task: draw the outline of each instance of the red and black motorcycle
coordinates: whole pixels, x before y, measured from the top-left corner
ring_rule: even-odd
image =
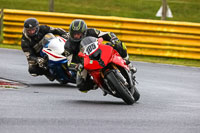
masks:
[[[135,86],[135,82],[136,82],[135,78],[129,69],[129,68],[125,61],[114,48],[108,45],[103,44],[103,38],[87,37],[81,41],[80,47],[80,51],[78,55],[83,59],[84,69],[86,69],[95,82],[103,91],[105,95],[109,94],[122,99],[126,104],[130,105],[139,100],[140,96],[139,92],[138,91]]]

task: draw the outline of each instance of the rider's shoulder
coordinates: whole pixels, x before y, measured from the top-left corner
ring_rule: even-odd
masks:
[[[87,32],[94,31],[98,30],[95,28],[87,28]]]
[[[88,28],[87,31],[87,35],[97,35],[101,32],[95,28]]]
[[[31,38],[27,36],[23,33],[22,36],[21,41],[24,42],[30,42],[31,40]]]
[[[41,30],[49,30],[51,28],[49,26],[45,25],[40,25],[39,28]]]

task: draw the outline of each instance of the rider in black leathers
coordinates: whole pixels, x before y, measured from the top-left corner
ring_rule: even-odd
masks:
[[[55,79],[49,72],[49,70],[44,68],[45,59],[40,56],[40,50],[42,49],[42,45],[40,42],[45,35],[45,34],[50,33],[56,34],[61,36],[65,38],[66,39],[68,39],[69,36],[67,32],[64,30],[60,28],[56,28],[50,27],[46,25],[39,25],[39,23],[37,19],[35,18],[29,18],[24,21],[24,26],[21,43],[21,47],[27,58],[28,63],[29,67],[28,69],[29,73],[33,76],[44,75],[51,81],[52,81]]]
[[[76,63],[77,64],[82,63],[80,58],[78,57],[78,53],[80,50],[80,43],[83,38],[87,36],[92,36],[98,38],[102,37],[104,40],[109,41],[110,41],[114,49],[116,49],[121,56],[125,59],[130,69],[135,73],[136,71],[136,69],[134,68],[129,60],[126,47],[117,37],[114,33],[110,32],[103,32],[93,28],[87,28],[87,26],[84,20],[79,19],[75,19],[71,24],[69,30],[69,34],[70,34],[69,38],[66,42],[65,47],[65,55],[68,57],[72,56],[72,63]],[[81,67],[79,67],[77,74],[77,80],[76,82],[78,87],[80,91],[85,92],[89,91],[87,90],[95,89],[94,86],[95,85],[85,69],[81,69]],[[68,60],[70,60],[69,57]]]

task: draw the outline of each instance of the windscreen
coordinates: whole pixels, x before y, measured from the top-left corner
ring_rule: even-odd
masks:
[[[97,48],[98,50],[98,39],[94,37],[87,37],[83,39],[80,44],[80,51],[85,54],[88,55],[92,54],[95,50],[96,51]]]
[[[52,38],[56,38],[55,37],[52,33],[49,33],[45,35],[42,40],[42,44],[44,45],[48,43],[50,39],[51,41]]]

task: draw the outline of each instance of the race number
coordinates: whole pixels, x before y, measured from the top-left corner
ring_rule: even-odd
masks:
[[[87,55],[89,55],[93,53],[98,47],[98,43],[94,42],[96,43],[92,43],[88,45],[85,49],[84,53]]]

